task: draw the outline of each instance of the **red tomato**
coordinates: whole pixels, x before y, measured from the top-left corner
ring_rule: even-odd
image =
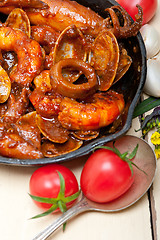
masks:
[[[80,181],[82,191],[87,198],[91,200],[96,202],[103,203],[111,201],[117,198],[127,191],[131,186],[134,180],[134,175],[131,171],[127,162],[123,161],[119,156],[112,151],[107,149],[99,149],[92,154],[88,159],[83,168]]]
[[[143,24],[145,24],[150,21],[155,14],[158,5],[158,1],[156,0],[129,0],[117,0],[118,3],[128,12],[131,17],[135,20],[135,17],[134,17],[137,13],[138,12],[137,9],[136,4],[139,4],[143,9]]]
[[[59,172],[61,173],[64,179],[65,183],[65,197],[71,196],[77,192],[78,192],[79,188],[77,180],[75,176],[71,170],[62,165],[56,164],[50,164],[52,165],[48,165],[41,167],[34,172],[31,176],[29,186],[30,184],[30,193],[35,196],[42,197],[53,198],[57,198],[58,195],[60,190],[60,179],[58,173]],[[45,208],[49,209],[52,205],[51,204],[34,201],[39,207]],[[76,200],[66,203],[67,207],[71,206],[74,202]]]

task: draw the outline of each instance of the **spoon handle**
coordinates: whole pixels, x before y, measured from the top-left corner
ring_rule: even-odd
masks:
[[[35,240],[44,240],[46,239],[57,229],[68,220],[74,216],[75,216],[90,209],[89,205],[85,197],[82,197],[80,201],[74,206],[68,210],[55,221],[42,231],[36,236],[32,239]]]

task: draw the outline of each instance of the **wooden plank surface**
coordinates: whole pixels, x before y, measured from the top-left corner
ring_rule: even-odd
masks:
[[[154,240],[159,240],[160,238],[160,158],[157,162],[157,171],[156,176],[154,181],[153,186],[151,190],[151,200],[152,212],[153,224]],[[158,32],[160,37],[160,0],[158,2],[158,8],[156,14],[153,19],[152,19],[150,23]],[[154,148],[150,140],[151,134],[154,132],[150,132],[147,137],[147,139],[153,149],[155,149]]]

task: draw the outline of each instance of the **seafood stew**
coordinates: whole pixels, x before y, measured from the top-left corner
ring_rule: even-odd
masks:
[[[38,5],[38,1],[30,0],[31,4],[38,7],[33,9],[22,5],[21,1],[14,1],[14,6],[10,5],[13,1],[1,1],[0,6],[0,11],[4,13],[10,9],[0,29],[0,35],[5,41],[5,47],[0,42],[1,56],[1,75],[6,75],[3,84],[6,88],[6,93],[1,102],[1,125],[0,148],[0,163],[7,164],[30,166],[65,161],[87,154],[92,151],[95,146],[104,144],[119,137],[130,129],[134,108],[139,98],[145,81],[146,69],[145,48],[141,37],[138,32],[142,19],[142,9],[138,8],[137,20],[133,23],[125,12],[113,1],[99,1],[93,0],[79,1],[79,3],[93,10],[100,15],[88,12],[87,21],[91,21],[89,17],[93,18],[91,24],[86,23],[82,26],[71,23],[75,19],[64,19],[64,26],[60,25],[54,28],[49,24],[42,24],[41,15],[37,15],[42,7],[43,15],[47,8],[46,4],[50,5],[52,1],[45,0],[43,6]],[[57,4],[61,2],[75,7],[75,2],[59,0]],[[110,17],[110,21],[102,21]],[[35,15],[38,21],[35,25]],[[55,24],[55,20],[50,23]]]

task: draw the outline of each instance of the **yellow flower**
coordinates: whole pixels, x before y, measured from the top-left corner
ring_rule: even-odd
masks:
[[[156,131],[156,132],[153,133],[151,137],[151,142],[155,145],[160,145],[160,133]]]
[[[159,159],[160,157],[160,146],[159,146],[155,148],[155,154],[157,159]]]
[[[145,135],[147,131],[145,130],[143,130],[143,134]]]

